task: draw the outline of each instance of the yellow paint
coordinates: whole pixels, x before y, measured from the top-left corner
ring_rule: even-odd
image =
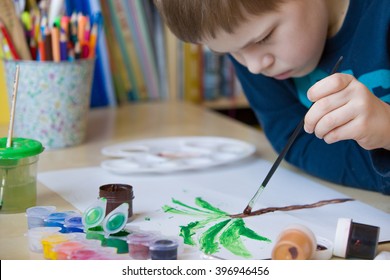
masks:
[[[0,124],[8,124],[9,120],[9,112],[8,97],[6,83],[4,65],[3,66],[3,61],[0,60]]]

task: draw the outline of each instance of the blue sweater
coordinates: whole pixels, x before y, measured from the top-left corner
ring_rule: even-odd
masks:
[[[259,121],[269,141],[277,152],[281,152],[291,134],[297,125],[304,117],[311,103],[306,96],[307,90],[317,81],[327,76],[340,56],[344,57],[338,72],[351,74],[368,87],[373,93],[384,101],[390,104],[390,0],[351,0],[349,8],[343,26],[335,36],[327,40],[325,48],[320,61],[316,69],[305,77],[289,79],[281,81],[259,75],[254,75],[232,58],[236,72],[247,98]],[[333,144],[328,144],[314,135],[305,133],[303,129],[285,157],[288,162],[317,177],[342,185],[390,194],[390,151],[383,149],[368,151],[362,148],[353,140],[340,141]]]

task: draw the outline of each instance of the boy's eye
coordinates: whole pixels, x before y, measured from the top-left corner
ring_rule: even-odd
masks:
[[[270,34],[269,32],[266,37],[265,37],[261,40],[256,42],[256,44],[262,44],[266,42],[270,39],[272,32],[271,30]]]

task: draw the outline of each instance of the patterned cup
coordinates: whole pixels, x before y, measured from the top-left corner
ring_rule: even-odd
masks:
[[[20,73],[15,112],[14,127],[14,133],[15,137],[23,137],[38,140],[48,149],[74,146],[82,143],[85,139],[87,120],[87,115],[90,103],[91,89],[95,60],[78,60],[71,62],[53,62],[21,61],[5,60],[4,62],[9,100],[12,100],[12,95],[16,66],[20,64]]]

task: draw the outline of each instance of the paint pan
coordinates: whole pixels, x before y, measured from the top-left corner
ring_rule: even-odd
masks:
[[[99,225],[103,221],[105,216],[107,203],[107,199],[105,198],[100,198],[97,200],[88,207],[87,208],[83,213],[82,218],[82,225],[83,223],[85,229],[87,230],[91,228],[93,228]]]
[[[44,226],[49,227],[61,227],[61,233],[65,233],[66,231],[65,227],[64,229],[64,224],[65,220],[67,217],[77,215],[78,213],[74,211],[67,211],[63,212],[54,212],[48,215],[44,220]]]
[[[157,239],[157,238],[156,234],[149,232],[142,232],[138,233],[130,234],[127,238],[128,248],[130,257],[134,259],[143,260],[149,259],[150,257],[150,252],[149,247],[152,242]]]
[[[70,258],[71,253],[77,250],[79,250],[87,247],[87,244],[83,242],[75,240],[70,240],[72,241],[67,241],[54,246],[52,256],[53,259],[58,260],[66,260]]]
[[[105,217],[102,222],[103,229],[105,233],[105,237],[108,237],[108,235],[114,234],[122,230],[126,225],[128,218],[128,212],[129,204],[127,203],[123,203],[109,213]]]
[[[272,259],[277,260],[299,260],[312,259],[314,255],[317,245],[316,239],[312,231],[305,226],[298,224],[294,224],[287,227],[282,231],[278,237],[275,245],[272,251]]]
[[[64,229],[64,233],[85,232],[84,231],[84,226],[82,222],[82,216],[80,215],[69,215],[69,216],[65,218],[63,227]]]
[[[150,256],[152,260],[177,260],[178,250],[178,242],[174,239],[168,238],[165,238],[161,239],[157,239],[150,244],[149,248],[150,252]]]
[[[353,222],[352,219],[346,218],[339,218],[338,220],[336,232],[335,237],[333,254],[338,257],[350,259],[374,259],[376,255],[379,237],[380,227],[370,225]]]
[[[99,197],[101,198],[103,197],[107,199],[106,214],[108,214],[116,208],[123,203],[127,203],[129,205],[128,210],[128,220],[130,220],[133,214],[133,206],[132,202],[134,198],[133,189],[132,185],[122,184],[107,184],[99,187]]]
[[[44,225],[44,219],[45,219],[52,213],[56,211],[56,207],[54,206],[34,206],[27,209],[26,208],[26,213],[28,228],[30,229],[36,227],[43,227]]]
[[[43,247],[43,254],[45,259],[54,259],[55,257],[55,253],[53,252],[53,248],[57,245],[62,243],[73,239],[75,237],[71,234],[68,234],[56,233],[42,238],[41,242]]]
[[[42,239],[55,233],[58,233],[61,229],[61,227],[34,227],[30,229],[29,229],[26,234],[25,234],[28,240],[28,246],[30,251],[38,253],[42,253],[43,252]]]

